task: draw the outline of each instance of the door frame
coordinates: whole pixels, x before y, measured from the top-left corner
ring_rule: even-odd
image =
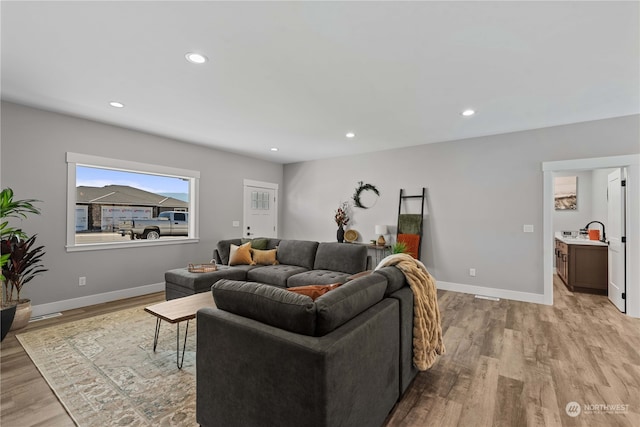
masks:
[[[279,231],[279,218],[278,214],[279,194],[279,184],[248,179],[243,179],[243,222],[241,228],[244,231],[244,228],[247,222],[248,208],[245,197],[244,197],[247,187],[253,187],[264,188],[274,190],[276,202],[273,204],[274,208],[273,212],[275,216],[275,235],[277,238]],[[240,233],[244,236],[244,232]]]
[[[548,305],[553,305],[553,247],[554,243],[553,228],[553,178],[554,172],[577,170],[588,170],[610,168],[627,168],[627,191],[626,216],[625,220],[627,241],[626,248],[626,301],[627,315],[633,317],[640,318],[640,263],[629,261],[640,259],[640,154],[544,162],[542,162],[543,180],[543,273],[544,287],[543,302]]]

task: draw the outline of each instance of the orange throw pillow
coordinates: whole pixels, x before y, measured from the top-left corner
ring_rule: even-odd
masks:
[[[302,286],[287,288],[287,290],[300,294],[305,295],[311,297],[315,301],[319,297],[328,292],[339,287],[342,283],[333,283],[335,284],[323,285],[314,285]]]
[[[239,246],[231,244],[230,249],[229,266],[237,265],[255,265],[252,259],[251,254],[251,243],[249,242]]]
[[[410,254],[413,258],[418,259],[418,251],[420,243],[420,236],[416,234],[398,234],[397,239],[398,242],[402,242],[406,244],[407,249],[406,253]]]

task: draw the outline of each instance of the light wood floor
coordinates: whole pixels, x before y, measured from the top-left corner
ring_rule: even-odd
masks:
[[[554,285],[554,307],[503,300],[497,302],[474,299],[473,295],[442,291],[438,291],[447,354],[441,357],[429,371],[420,373],[390,415],[385,425],[389,427],[404,426],[549,426],[640,426],[640,319],[632,319],[619,313],[606,297],[569,292],[557,279]],[[2,427],[73,426],[73,423],[11,332],[2,343],[0,374],[1,378],[0,421]],[[150,295],[66,312],[61,317],[30,323],[26,331],[164,300],[163,293]],[[624,413],[614,414],[601,407],[603,413],[582,413],[576,417],[569,417],[565,410],[567,403],[574,401],[582,405],[620,405]]]

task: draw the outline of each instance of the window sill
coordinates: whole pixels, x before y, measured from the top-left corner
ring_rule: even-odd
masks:
[[[66,252],[78,252],[117,249],[136,248],[154,246],[179,245],[199,243],[199,238],[183,238],[185,239],[157,240],[139,240],[127,242],[99,243],[88,244],[66,245]]]

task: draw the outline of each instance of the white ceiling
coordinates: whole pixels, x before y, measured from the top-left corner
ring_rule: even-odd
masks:
[[[640,21],[639,2],[144,2],[1,2],[2,70],[2,99],[128,127],[282,163],[360,153],[640,113]],[[190,51],[203,52],[210,60],[200,67],[187,62],[183,55]],[[477,109],[477,115],[466,119],[459,114],[465,108]],[[118,110],[107,104],[115,99],[126,105]],[[357,133],[354,139],[344,138],[347,130]]]

